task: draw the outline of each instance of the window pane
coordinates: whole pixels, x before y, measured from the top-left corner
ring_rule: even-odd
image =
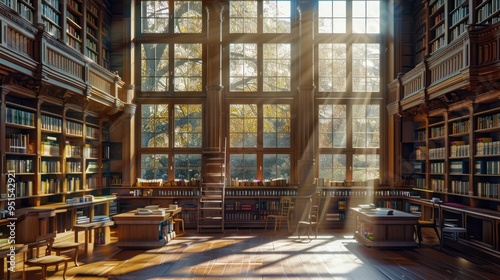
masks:
[[[257,6],[257,1],[241,0],[243,1],[230,1],[229,6],[229,15],[230,33],[257,33],[257,21],[258,17]]]
[[[230,147],[257,147],[257,105],[253,104],[230,104]]]
[[[263,78],[263,88],[265,92],[274,91],[290,91],[291,87],[290,83],[291,81],[291,48],[290,44],[263,44],[263,65],[264,69]]]
[[[188,181],[195,180],[199,180],[201,177],[201,154],[176,154],[174,157],[174,175],[175,179]]]
[[[290,105],[284,104],[279,104],[277,105],[274,104],[270,105],[263,105],[263,127],[264,131],[263,140],[263,146],[265,147],[290,148],[290,124],[291,120]]]
[[[319,105],[319,114],[318,118],[319,124],[319,148],[346,148],[346,126],[347,120],[346,109],[346,105],[337,105],[327,104],[325,105]]]
[[[379,155],[363,155],[355,154],[353,157],[353,180],[358,181],[365,181],[379,178]]]
[[[169,59],[168,61],[169,46],[165,44],[141,44],[141,90],[146,91],[168,91],[169,86],[168,82],[169,76]]]
[[[353,33],[363,33],[376,34],[380,33],[380,0],[368,0],[366,1],[353,1],[353,20],[352,18],[353,26]]]
[[[257,75],[258,71],[257,54],[257,44],[230,44],[230,67],[229,71],[230,75],[230,91],[254,92],[257,91]]]
[[[201,147],[202,143],[202,105],[198,104],[178,104],[174,106],[174,142],[175,147],[183,147],[188,148]]]
[[[169,10],[168,1],[164,0],[153,0],[149,1],[141,1],[141,33],[164,33],[168,32],[169,26]]]
[[[291,27],[291,5],[290,1],[277,0],[273,1],[263,1],[263,33],[290,33]]]
[[[353,92],[380,92],[380,44],[353,44],[352,49],[353,63],[352,61]]]
[[[175,33],[202,33],[202,1],[179,1],[175,0],[174,3],[174,15]]]
[[[344,0],[324,1],[320,0],[318,3],[318,33],[346,33],[346,1]]]
[[[327,178],[331,181],[339,182],[343,182],[346,178],[346,169],[347,171],[346,162],[346,154],[319,154],[319,178]]]
[[[318,64],[318,75],[319,85],[318,90],[321,92],[346,92],[347,72],[346,68],[347,62],[346,58],[347,56],[346,44],[318,44],[319,55]]]
[[[175,61],[174,76],[174,91],[202,91],[202,44],[175,44],[175,53],[174,57]]]
[[[380,147],[380,105],[353,105],[353,147],[358,148],[376,148]]]
[[[145,104],[141,106],[141,147],[151,148],[168,147],[169,145],[169,133],[168,104]]]
[[[141,179],[161,179],[164,181],[168,181],[168,155],[164,154],[142,154],[141,157]]]
[[[290,176],[290,155],[286,154],[263,154],[263,162],[264,180],[280,179],[284,179],[288,180]]]
[[[230,179],[247,180],[249,181],[257,179],[257,156],[254,154],[231,154],[230,157]]]

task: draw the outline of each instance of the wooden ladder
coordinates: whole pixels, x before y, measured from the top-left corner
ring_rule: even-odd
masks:
[[[198,232],[224,232],[224,204],[225,196],[226,174],[226,143],[221,147],[205,149],[202,154],[202,169],[201,192],[198,208]]]

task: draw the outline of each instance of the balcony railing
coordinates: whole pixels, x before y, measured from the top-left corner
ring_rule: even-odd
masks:
[[[0,38],[0,59],[4,67],[12,69],[12,74],[16,72],[39,80],[40,84],[52,84],[66,90],[73,96],[80,96],[91,103],[98,103],[100,107],[109,105],[111,112],[121,111],[126,102],[123,97],[127,95],[120,92],[124,84],[119,75],[102,67],[87,57],[45,32],[42,27],[38,27],[20,17],[11,16],[8,9],[0,9],[0,28],[7,31]]]
[[[437,99],[446,94],[456,91],[468,91],[472,95],[498,89],[495,82],[500,73],[500,47],[498,43],[500,38],[500,23],[489,26],[472,26],[464,33],[449,44],[433,53],[407,73],[401,74],[394,81],[389,84],[388,108],[391,108],[390,113],[399,113],[431,100]]]

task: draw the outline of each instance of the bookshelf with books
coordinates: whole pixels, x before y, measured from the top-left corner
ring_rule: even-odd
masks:
[[[474,131],[474,159],[473,169],[474,179],[473,183],[474,187],[474,195],[485,200],[500,200],[500,110],[498,106],[500,104],[498,102],[481,106],[482,111],[474,115],[475,124]]]
[[[414,28],[415,32],[414,35],[415,59],[415,63],[421,62],[427,54],[427,22],[428,24],[427,17],[427,11],[422,1],[415,1],[416,3],[415,9],[416,13],[414,16],[415,19],[414,24]]]
[[[56,38],[61,38],[62,34],[62,28],[63,24],[61,22],[63,18],[61,10],[61,5],[62,1],[56,0],[42,0],[41,3],[41,17],[45,27],[45,31]]]
[[[102,187],[118,186],[122,186],[122,175],[121,171],[122,165],[122,142],[108,141],[102,141]]]
[[[447,141],[448,145],[448,157],[447,188],[444,190],[450,195],[454,195],[459,196],[464,195],[468,196],[470,191],[472,194],[472,188],[470,188],[471,176],[470,177],[471,149],[471,113],[468,107],[469,106],[459,105],[457,110],[450,110],[448,117],[448,137]]]
[[[16,11],[19,15],[29,22],[33,23],[34,19],[35,8],[34,3],[36,3],[32,0],[0,0],[0,4],[1,3]]]
[[[64,127],[65,135],[65,178],[64,191],[69,192],[74,192],[83,190],[83,178],[84,160],[83,119],[83,114],[78,112],[67,109],[65,115]]]
[[[83,23],[83,4],[81,0],[67,0],[66,21],[66,43],[77,51],[82,52],[82,40],[83,36],[82,32],[83,28],[82,29]]]
[[[415,188],[425,189],[426,185],[426,178],[425,173],[427,170],[427,135],[426,120],[424,119],[416,121],[412,118],[407,117],[403,119],[402,127],[404,136],[402,140],[401,153],[402,177],[403,184],[407,186],[412,186]]]
[[[446,45],[447,43],[447,38],[446,33],[447,33],[445,4],[446,0],[433,0],[435,1],[430,1],[429,6],[429,42],[428,42],[431,53]]]
[[[99,119],[91,116],[85,116],[86,121],[84,127],[85,125],[85,143],[83,148],[84,158],[85,173],[84,180],[84,189],[95,189],[100,186],[101,178],[101,167],[100,169],[101,163],[100,156],[101,136],[100,123]]]
[[[85,55],[93,60],[94,62],[99,63],[100,59],[100,53],[99,49],[101,48],[100,43],[101,42],[100,37],[100,18],[101,10],[97,4],[91,0],[85,3],[86,7],[85,12],[85,46]]]
[[[38,147],[40,158],[39,180],[40,186],[39,194],[45,195],[59,193],[63,191],[64,182],[62,174],[63,174],[63,156],[64,150],[62,129],[63,127],[62,112],[63,114],[62,106],[54,106],[42,101],[39,108],[41,122],[39,147]]]
[[[500,20],[500,0],[474,0],[475,6],[474,10],[478,25],[479,24],[494,24]]]
[[[38,136],[36,128],[37,118],[36,105],[36,99],[19,98],[3,94],[2,97],[1,109],[2,115],[1,122],[2,142],[0,150],[3,155],[1,164],[2,174],[2,179],[1,190],[2,196],[0,200],[2,207],[8,198],[23,198],[23,201],[18,201],[17,206],[28,206],[35,202],[24,200],[36,196],[39,191],[37,184],[37,171],[39,167],[37,157],[37,148]]]
[[[235,187],[231,186],[225,188],[226,192],[224,209],[225,221],[225,228],[241,228],[250,227],[255,228],[264,227],[265,222],[267,215],[273,215],[280,214],[280,197],[287,196],[295,197],[299,194],[297,187],[289,186],[279,186],[275,187],[269,186],[253,186]],[[283,222],[282,226],[286,226]]]
[[[454,40],[462,34],[467,30],[467,26],[470,24],[469,19],[469,12],[470,14],[469,5],[469,0],[449,0],[450,6],[449,10],[450,10],[449,14],[450,22],[449,27],[450,41]]]
[[[445,188],[446,160],[446,141],[445,137],[446,133],[446,124],[444,120],[444,111],[440,110],[428,116],[428,127],[430,134],[428,140],[428,162],[429,170],[428,174],[426,190],[437,192],[444,192]]]

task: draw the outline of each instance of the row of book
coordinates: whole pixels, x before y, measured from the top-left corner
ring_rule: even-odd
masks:
[[[470,146],[463,141],[453,141],[455,142],[451,142],[450,151],[450,157],[468,157],[470,153]]]
[[[61,132],[62,130],[62,120],[58,118],[53,117],[51,116],[43,115],[41,116],[42,124],[42,129],[45,130],[56,132]]]
[[[42,141],[40,145],[40,154],[43,156],[59,156],[60,154],[60,147],[58,141],[57,143],[57,138],[51,136],[47,136],[46,141]]]
[[[325,216],[325,220],[328,221],[342,221],[346,219],[346,213],[344,212],[332,212],[330,213],[326,213]]]
[[[476,160],[474,164],[475,174],[483,174],[496,175],[500,175],[500,161],[498,160],[493,161],[491,160]]]
[[[33,164],[33,160],[29,159],[7,159],[6,162],[6,166],[7,172],[24,173],[33,173],[34,171]]]
[[[500,154],[500,141],[493,141],[492,138],[486,137],[482,137],[484,138],[480,138],[476,139],[476,155],[496,155]]]
[[[33,152],[30,149],[29,134],[7,134],[6,137],[6,147],[8,152],[17,153],[24,153]]]
[[[490,198],[500,199],[500,184],[498,183],[484,182],[478,182],[477,192],[479,197]]]
[[[431,189],[438,192],[445,192],[445,181],[442,179],[431,179]]]
[[[443,147],[439,147],[441,148],[435,148],[429,149],[429,158],[432,159],[441,159],[445,157],[445,148]]]
[[[453,122],[451,126],[451,134],[453,134],[466,133],[470,131],[470,120],[465,120],[461,121]]]
[[[56,173],[61,172],[61,162],[59,161],[50,161],[43,160],[41,163],[40,169],[41,173]]]
[[[27,126],[34,127],[35,123],[35,115],[34,113],[21,110],[14,108],[7,107],[6,110],[6,122],[12,124]]]
[[[467,181],[453,180],[451,181],[450,182],[450,192],[454,194],[459,194],[468,195],[469,193],[469,182]]]

